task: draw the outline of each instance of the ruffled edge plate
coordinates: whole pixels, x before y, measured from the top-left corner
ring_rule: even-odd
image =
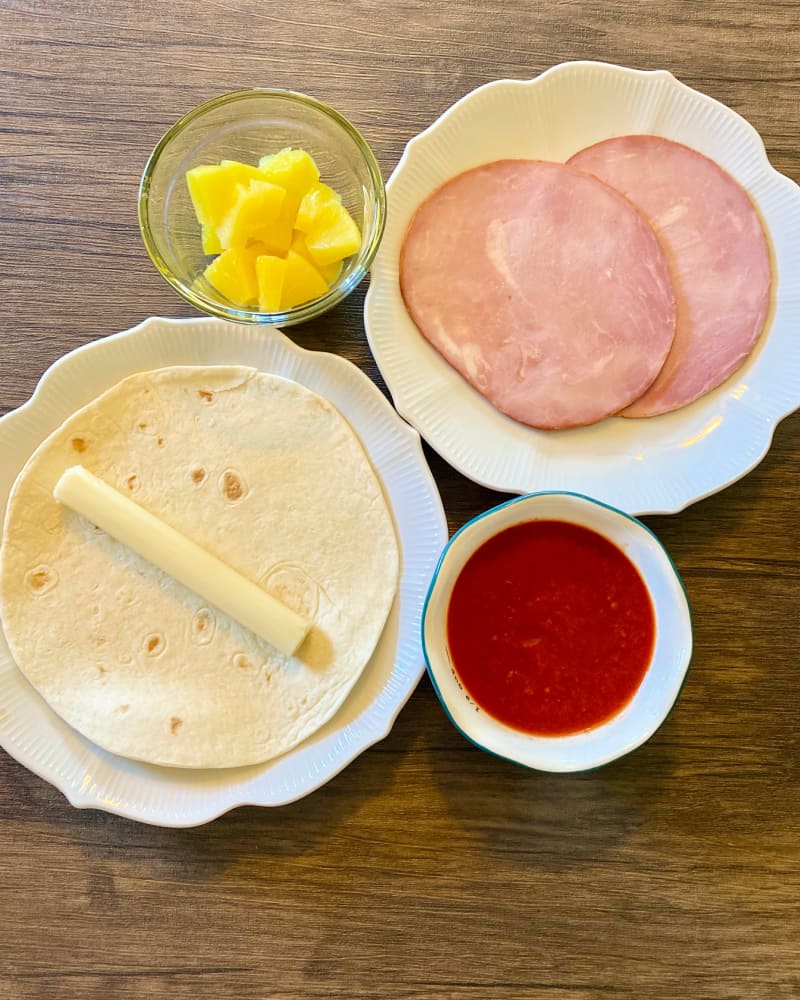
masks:
[[[429,582],[449,533],[438,491],[423,455],[419,435],[399,418],[383,395],[364,373],[340,356],[300,349],[276,329],[258,330],[213,319],[168,320],[152,317],[135,328],[83,346],[60,359],[45,373],[30,401],[0,420],[0,511],[4,514],[10,490],[20,469],[37,445],[71,413],[130,373],[172,365],[242,364],[292,379],[326,397],[348,420],[360,438],[383,484],[394,518],[401,550],[402,567],[398,594],[376,651],[341,709],[325,726],[289,753],[265,764],[233,769],[192,771],[157,767],[117,757],[95,746],[62,721],[19,672],[0,632],[0,744],[17,761],[58,788],[75,807],[100,809],[153,825],[184,827],[202,824],[239,805],[277,806],[297,800],[325,784],[364,750],[386,736],[424,671],[420,632],[422,609]]]
[[[761,138],[749,123],[723,104],[683,84],[666,71],[642,71],[596,62],[558,64],[531,81],[502,80],[484,85],[458,101],[430,127],[410,141],[387,185],[388,222],[364,305],[368,341],[397,408],[439,454],[464,475],[490,488],[516,493],[559,489],[584,493],[634,515],[674,513],[738,480],[766,455],[777,423],[800,405],[800,276],[800,187],[770,166]],[[590,427],[558,432],[539,431],[506,418],[466,383],[421,336],[404,308],[398,281],[399,256],[404,235],[418,205],[446,180],[478,164],[502,158],[538,158],[562,162],[584,147],[613,135],[647,132],[685,143],[717,161],[745,187],[762,215],[771,238],[776,284],[769,328],[744,366],[719,388],[677,412],[642,421],[612,417]]]

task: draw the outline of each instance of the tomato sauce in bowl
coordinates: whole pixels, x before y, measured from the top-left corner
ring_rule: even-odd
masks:
[[[445,547],[429,586],[421,623],[423,653],[434,690],[452,724],[478,748],[526,767],[552,772],[579,772],[603,766],[635,750],[654,735],[677,703],[691,661],[693,646],[691,611],[683,582],[665,547],[647,526],[636,518],[601,501],[570,491],[543,491],[510,499],[472,518],[456,531]]]
[[[447,611],[447,642],[455,673],[473,702],[500,722],[529,735],[558,737],[583,732],[601,725],[621,712],[638,691],[653,657],[656,627],[652,598],[637,568],[617,545],[590,528],[566,521],[545,519],[524,521],[504,529],[486,540],[467,560],[454,583]]]

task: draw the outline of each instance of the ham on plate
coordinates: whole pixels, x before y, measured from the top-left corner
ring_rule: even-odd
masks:
[[[633,135],[606,140],[581,151],[569,159],[569,164],[606,182],[630,199],[646,216],[664,248],[675,292],[677,317],[674,342],[663,368],[651,387],[627,408],[622,408],[622,416],[647,417],[677,410],[717,387],[744,363],[763,331],[769,310],[772,279],[769,247],[760,218],[745,189],[715,162],[680,143],[650,135]]]
[[[667,261],[651,226],[630,201],[604,183],[572,167],[543,161],[507,160],[489,163],[459,175],[435,191],[418,209],[405,236],[400,259],[400,289],[411,318],[436,350],[481,394],[507,416],[536,428],[555,429],[591,424],[625,408],[645,392],[661,370],[674,338],[676,316],[675,301]]]

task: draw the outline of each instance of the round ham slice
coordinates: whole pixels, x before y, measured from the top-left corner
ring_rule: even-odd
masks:
[[[743,188],[714,161],[681,144],[656,136],[636,135],[605,140],[572,156],[568,163],[601,179],[628,197],[647,217],[665,249],[676,297],[677,313],[675,340],[664,366],[651,388],[622,413],[627,417],[646,417],[676,410],[717,387],[744,363],[764,328],[769,309],[772,276],[768,244],[757,212]]]
[[[490,163],[461,174],[437,190],[416,212],[405,238],[400,259],[400,289],[410,314],[422,334],[476,390],[507,416],[534,427],[552,429],[591,424],[625,407],[646,390],[662,367],[674,335],[675,305],[667,264],[651,227],[630,202],[605,184],[563,164],[510,159]]]

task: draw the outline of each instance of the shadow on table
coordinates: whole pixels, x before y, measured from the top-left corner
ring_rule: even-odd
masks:
[[[483,851],[498,858],[548,870],[560,870],[599,859],[618,848],[648,820],[666,794],[673,767],[672,747],[651,742],[623,759],[593,771],[576,774],[551,774],[530,770],[469,747],[452,759],[449,768],[437,770],[441,794],[453,821],[468,839],[478,840]]]
[[[187,828],[165,828],[139,823],[108,813],[91,810],[75,810],[66,805],[63,826],[71,828],[70,840],[78,844],[89,862],[112,858],[142,875],[143,868],[153,877],[165,878],[165,870],[184,881],[206,881],[221,873],[239,869],[250,878],[270,878],[273,870],[323,857],[344,828],[352,829],[352,817],[376,799],[395,781],[395,773],[415,737],[413,726],[397,724],[386,741],[365,752],[328,783],[302,799],[280,807],[240,806],[202,826]]]

